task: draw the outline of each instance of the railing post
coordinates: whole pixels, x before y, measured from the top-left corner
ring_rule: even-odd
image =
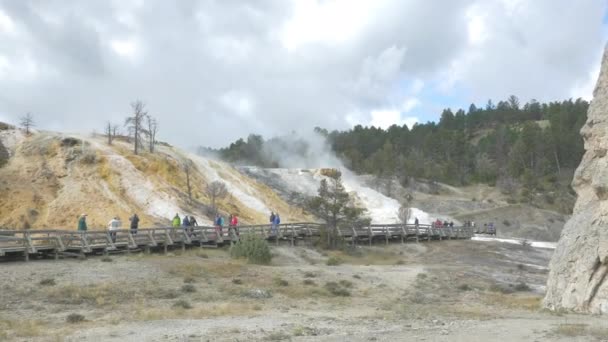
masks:
[[[389,237],[390,231],[388,226],[386,226],[384,227],[385,235],[385,244],[388,245],[389,241]]]
[[[25,252],[25,261],[28,262],[29,260],[30,242],[30,241],[28,237],[29,232],[24,232],[24,236]]]

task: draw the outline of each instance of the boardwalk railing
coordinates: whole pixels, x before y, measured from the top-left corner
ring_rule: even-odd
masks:
[[[41,230],[0,230],[0,257],[8,257],[23,256],[26,261],[33,255],[58,257],[62,255],[71,256],[82,256],[93,253],[106,253],[114,251],[124,251],[128,253],[132,251],[143,250],[149,251],[153,248],[162,248],[166,254],[169,247],[180,247],[184,250],[187,245],[214,246],[238,241],[241,236],[252,234],[274,242],[287,241],[294,246],[298,241],[307,240],[320,236],[326,225],[317,223],[306,222],[282,224],[274,228],[270,225],[252,225],[240,226],[235,229],[225,226],[221,230],[210,226],[150,228],[109,230],[94,230],[84,231],[53,229]],[[428,225],[374,224],[365,227],[339,228],[337,232],[342,239],[351,244],[382,242],[387,244],[391,241],[417,241],[424,241],[450,239],[468,239],[474,235],[474,227],[435,228]]]

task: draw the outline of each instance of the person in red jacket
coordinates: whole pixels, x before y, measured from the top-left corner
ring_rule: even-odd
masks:
[[[233,231],[234,233],[237,237],[239,236],[238,223],[238,219],[236,215],[230,215],[229,222],[229,231]]]

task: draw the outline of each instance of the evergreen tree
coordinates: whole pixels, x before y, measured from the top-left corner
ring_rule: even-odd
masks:
[[[364,217],[365,209],[356,207],[348,194],[345,190],[341,180],[341,172],[336,169],[329,173],[327,178],[322,180],[318,192],[318,196],[313,197],[310,201],[308,207],[313,214],[325,221],[326,225],[327,248],[336,248],[338,241],[338,227],[350,227],[360,225],[369,224],[369,219]]]

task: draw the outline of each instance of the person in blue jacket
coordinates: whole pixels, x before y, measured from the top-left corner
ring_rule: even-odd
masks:
[[[279,228],[280,222],[281,224],[280,215],[277,213],[273,214],[275,215],[273,223],[273,234],[277,235]]]

